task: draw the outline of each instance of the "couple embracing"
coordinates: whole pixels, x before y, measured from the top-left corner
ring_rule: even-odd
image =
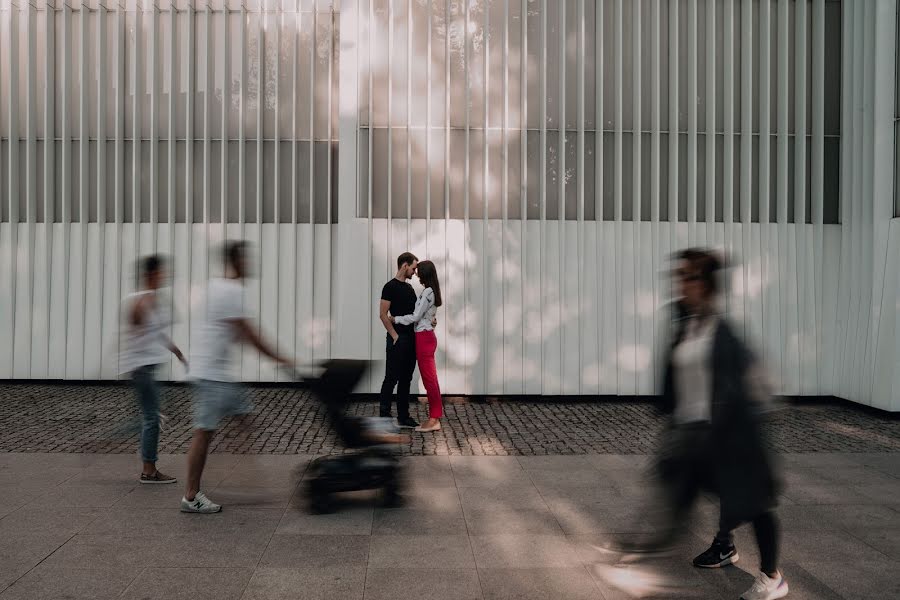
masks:
[[[435,357],[437,342],[434,330],[436,323],[436,309],[442,305],[441,291],[435,267],[431,261],[420,261],[412,254],[406,251],[397,258],[397,273],[382,289],[380,304],[380,319],[386,330],[386,371],[380,394],[380,417],[391,417],[391,399],[396,385],[397,391],[397,423],[402,428],[412,428],[420,432],[433,432],[441,429],[442,401],[436,368]],[[416,362],[426,390],[429,404],[429,419],[420,426],[409,414],[410,385]],[[418,298],[408,280],[417,274],[424,289]]]

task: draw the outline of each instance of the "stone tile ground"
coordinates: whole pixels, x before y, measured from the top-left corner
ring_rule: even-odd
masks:
[[[558,455],[595,453],[626,454],[652,454],[663,421],[650,403],[622,400],[553,402],[537,400],[495,401],[487,402],[448,397],[443,431],[437,434],[415,437],[401,452],[408,455]],[[0,384],[0,452],[57,452],[128,453],[136,451],[138,409],[127,386]],[[247,390],[258,410],[242,423],[226,423],[214,442],[214,451],[241,454],[327,454],[341,451],[318,402],[305,389],[260,387]],[[770,445],[778,452],[871,452],[900,451],[900,419],[846,404],[788,404],[771,414]],[[180,453],[187,451],[191,433],[190,387],[172,385],[166,389],[164,411],[168,416],[160,443],[161,452]],[[348,411],[354,415],[376,415],[376,402],[355,402]],[[420,403],[412,410],[419,419],[427,418],[426,406]]]
[[[136,481],[138,461],[133,455],[0,453],[0,600],[154,600],[423,599],[616,600],[633,598],[734,599],[751,585],[759,560],[750,528],[738,529],[736,541],[742,559],[735,566],[717,570],[694,570],[689,560],[708,545],[717,525],[717,504],[703,497],[683,539],[670,556],[650,558],[624,555],[607,550],[615,539],[630,539],[652,530],[652,495],[645,474],[646,455],[590,454],[567,456],[418,456],[401,458],[406,476],[405,506],[383,509],[371,494],[350,494],[339,512],[329,515],[308,514],[301,480],[312,455],[212,454],[203,485],[210,497],[226,505],[218,515],[186,515],[177,511],[182,486],[140,486]],[[900,597],[900,453],[788,453],[783,456],[788,483],[779,509],[783,540],[781,564],[795,600],[886,600]],[[160,466],[182,479],[185,473],[184,455],[161,455]]]
[[[649,404],[632,401],[565,402],[448,400],[445,428],[439,435],[415,436],[401,451],[405,477],[404,506],[382,509],[373,494],[350,494],[336,515],[309,515],[301,481],[308,464],[318,455],[341,452],[318,404],[303,389],[259,388],[249,390],[258,409],[246,424],[226,423],[204,474],[203,488],[226,508],[216,516],[183,515],[177,509],[183,485],[142,486],[137,483],[136,406],[126,386],[0,385],[0,600],[190,599],[245,600],[330,599],[616,600],[633,598],[712,599],[735,598],[750,585],[759,563],[752,532],[746,526],[736,532],[741,561],[732,568],[698,571],[689,560],[707,545],[717,527],[717,506],[712,498],[702,498],[685,536],[671,556],[639,559],[607,550],[614,539],[632,539],[653,530],[653,490],[647,467],[663,422]],[[781,454],[786,484],[779,509],[783,540],[781,566],[792,588],[788,598],[812,600],[882,600],[900,595],[900,419],[844,404],[788,405],[771,414],[770,445]],[[189,388],[176,386],[166,389],[168,417],[159,465],[183,481],[190,429]],[[357,402],[349,408],[355,414],[375,414],[374,402]]]

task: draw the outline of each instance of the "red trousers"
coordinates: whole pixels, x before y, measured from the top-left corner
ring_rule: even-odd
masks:
[[[418,366],[421,378],[425,387],[429,404],[429,418],[439,418],[443,417],[442,400],[435,362],[435,354],[437,347],[437,339],[434,331],[422,331],[416,333],[415,349]]]

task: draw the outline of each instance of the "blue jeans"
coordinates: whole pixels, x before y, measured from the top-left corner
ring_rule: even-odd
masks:
[[[255,407],[247,399],[242,386],[235,382],[226,382],[200,379],[194,381],[196,392],[193,403],[194,429],[209,431],[215,431],[219,426],[220,420],[230,416],[250,414]]]
[[[141,443],[141,456],[143,461],[153,463],[157,462],[157,454],[159,434],[160,412],[160,399],[159,386],[155,378],[156,365],[146,365],[134,370],[131,374],[138,402],[141,408],[142,414]]]

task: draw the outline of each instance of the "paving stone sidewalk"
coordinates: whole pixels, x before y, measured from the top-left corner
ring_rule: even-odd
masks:
[[[202,486],[225,509],[217,515],[191,515],[178,512],[183,485],[142,486],[135,480],[140,465],[135,455],[0,453],[0,600],[627,600],[636,598],[711,600],[735,599],[751,585],[760,563],[750,526],[736,531],[740,562],[724,569],[694,569],[690,558],[706,548],[717,529],[718,505],[708,497],[700,499],[695,518],[671,556],[641,558],[608,550],[614,540],[635,539],[654,531],[644,471],[647,455],[509,456],[415,456],[401,458],[406,483],[402,508],[382,508],[373,494],[349,494],[341,511],[326,515],[309,514],[301,478],[313,455],[211,455]],[[791,586],[790,600],[886,600],[900,597],[900,453],[783,454],[787,484],[779,511],[783,541],[780,565]],[[183,480],[187,464],[183,455],[160,455],[160,467]]]
[[[585,454],[648,454],[653,452],[664,421],[650,403],[625,399],[563,402],[542,400],[486,401],[447,398],[444,429],[438,434],[416,435],[400,452],[405,455],[562,455]],[[128,386],[0,384],[0,452],[135,453],[138,436],[138,409]],[[213,443],[213,451],[237,454],[329,454],[343,451],[325,419],[325,412],[306,389],[258,387],[247,390],[257,410],[248,419],[227,422]],[[771,414],[770,445],[779,453],[842,452],[900,452],[900,418],[845,404],[804,403],[787,405]],[[191,436],[190,386],[167,386],[164,392],[165,423],[160,442],[161,453],[186,453]],[[348,407],[351,415],[376,415],[377,403],[362,400]],[[417,403],[412,414],[419,419],[427,418],[427,406]]]

